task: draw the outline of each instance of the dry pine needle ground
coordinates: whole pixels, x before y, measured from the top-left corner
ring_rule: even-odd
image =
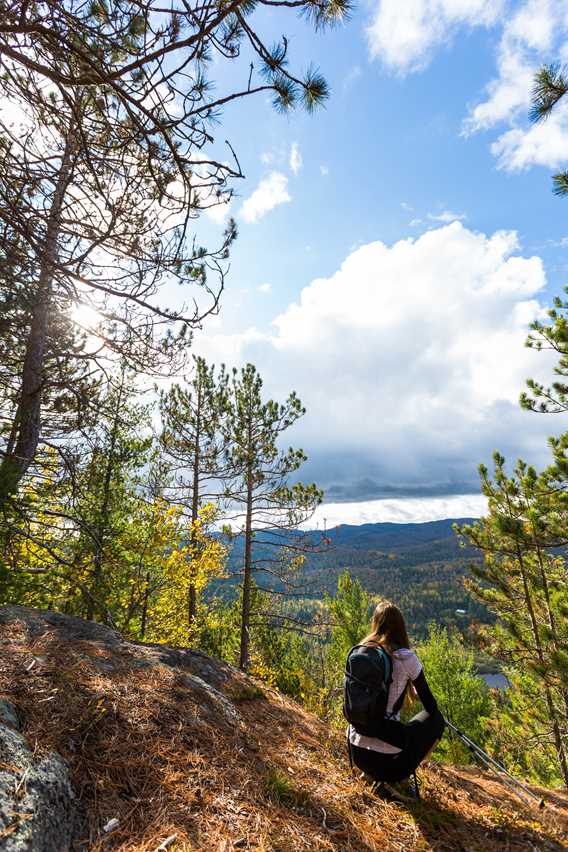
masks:
[[[363,782],[349,773],[343,741],[302,707],[214,660],[207,663],[220,674],[226,705],[199,680],[199,666],[192,671],[191,655],[179,667],[165,664],[157,649],[125,642],[112,649],[97,641],[71,641],[47,623],[44,631],[31,631],[24,620],[13,619],[0,625],[0,693],[15,703],[25,718],[24,732],[38,754],[56,750],[69,764],[80,803],[83,824],[77,849],[143,852],[187,850],[350,850],[354,852],[408,850],[556,850],[568,848],[568,796],[559,793],[548,796],[549,805],[543,813],[528,809],[495,779],[476,770],[430,765],[421,772],[423,801],[409,807],[379,801]],[[112,833],[102,830],[112,819],[119,821]]]

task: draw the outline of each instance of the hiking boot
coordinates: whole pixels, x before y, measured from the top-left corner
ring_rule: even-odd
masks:
[[[420,796],[417,782],[412,783],[409,779],[398,782],[392,783],[388,785],[392,793],[393,797],[403,801],[416,801],[420,800]]]
[[[396,797],[395,791],[387,784],[385,782],[381,782],[373,781],[372,792],[378,797],[385,801],[394,801]]]

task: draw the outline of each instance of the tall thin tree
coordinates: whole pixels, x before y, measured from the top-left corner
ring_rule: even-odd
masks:
[[[263,382],[255,367],[248,363],[239,373],[235,370],[233,376],[233,412],[230,424],[230,447],[228,460],[235,473],[235,479],[226,493],[242,520],[243,538],[241,633],[239,663],[241,668],[247,669],[250,661],[251,591],[254,571],[270,571],[275,560],[265,558],[255,565],[253,554],[255,543],[260,544],[261,533],[263,547],[283,547],[295,551],[288,541],[278,540],[278,535],[285,531],[295,530],[310,517],[324,496],[315,484],[304,485],[290,480],[307,459],[302,449],[280,449],[281,437],[306,412],[294,391],[284,403],[263,399],[262,390]]]

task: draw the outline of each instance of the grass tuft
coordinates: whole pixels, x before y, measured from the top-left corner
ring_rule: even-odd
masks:
[[[276,768],[270,767],[266,776],[265,785],[268,796],[274,801],[289,806],[294,806],[301,807],[305,806],[311,796],[308,791],[298,787],[280,770]]]

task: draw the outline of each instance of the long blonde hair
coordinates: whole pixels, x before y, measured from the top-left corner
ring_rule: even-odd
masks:
[[[397,606],[389,601],[385,600],[378,603],[373,613],[371,624],[371,632],[363,639],[361,645],[384,646],[386,650],[392,652],[401,648],[409,648],[410,644],[403,615]]]

